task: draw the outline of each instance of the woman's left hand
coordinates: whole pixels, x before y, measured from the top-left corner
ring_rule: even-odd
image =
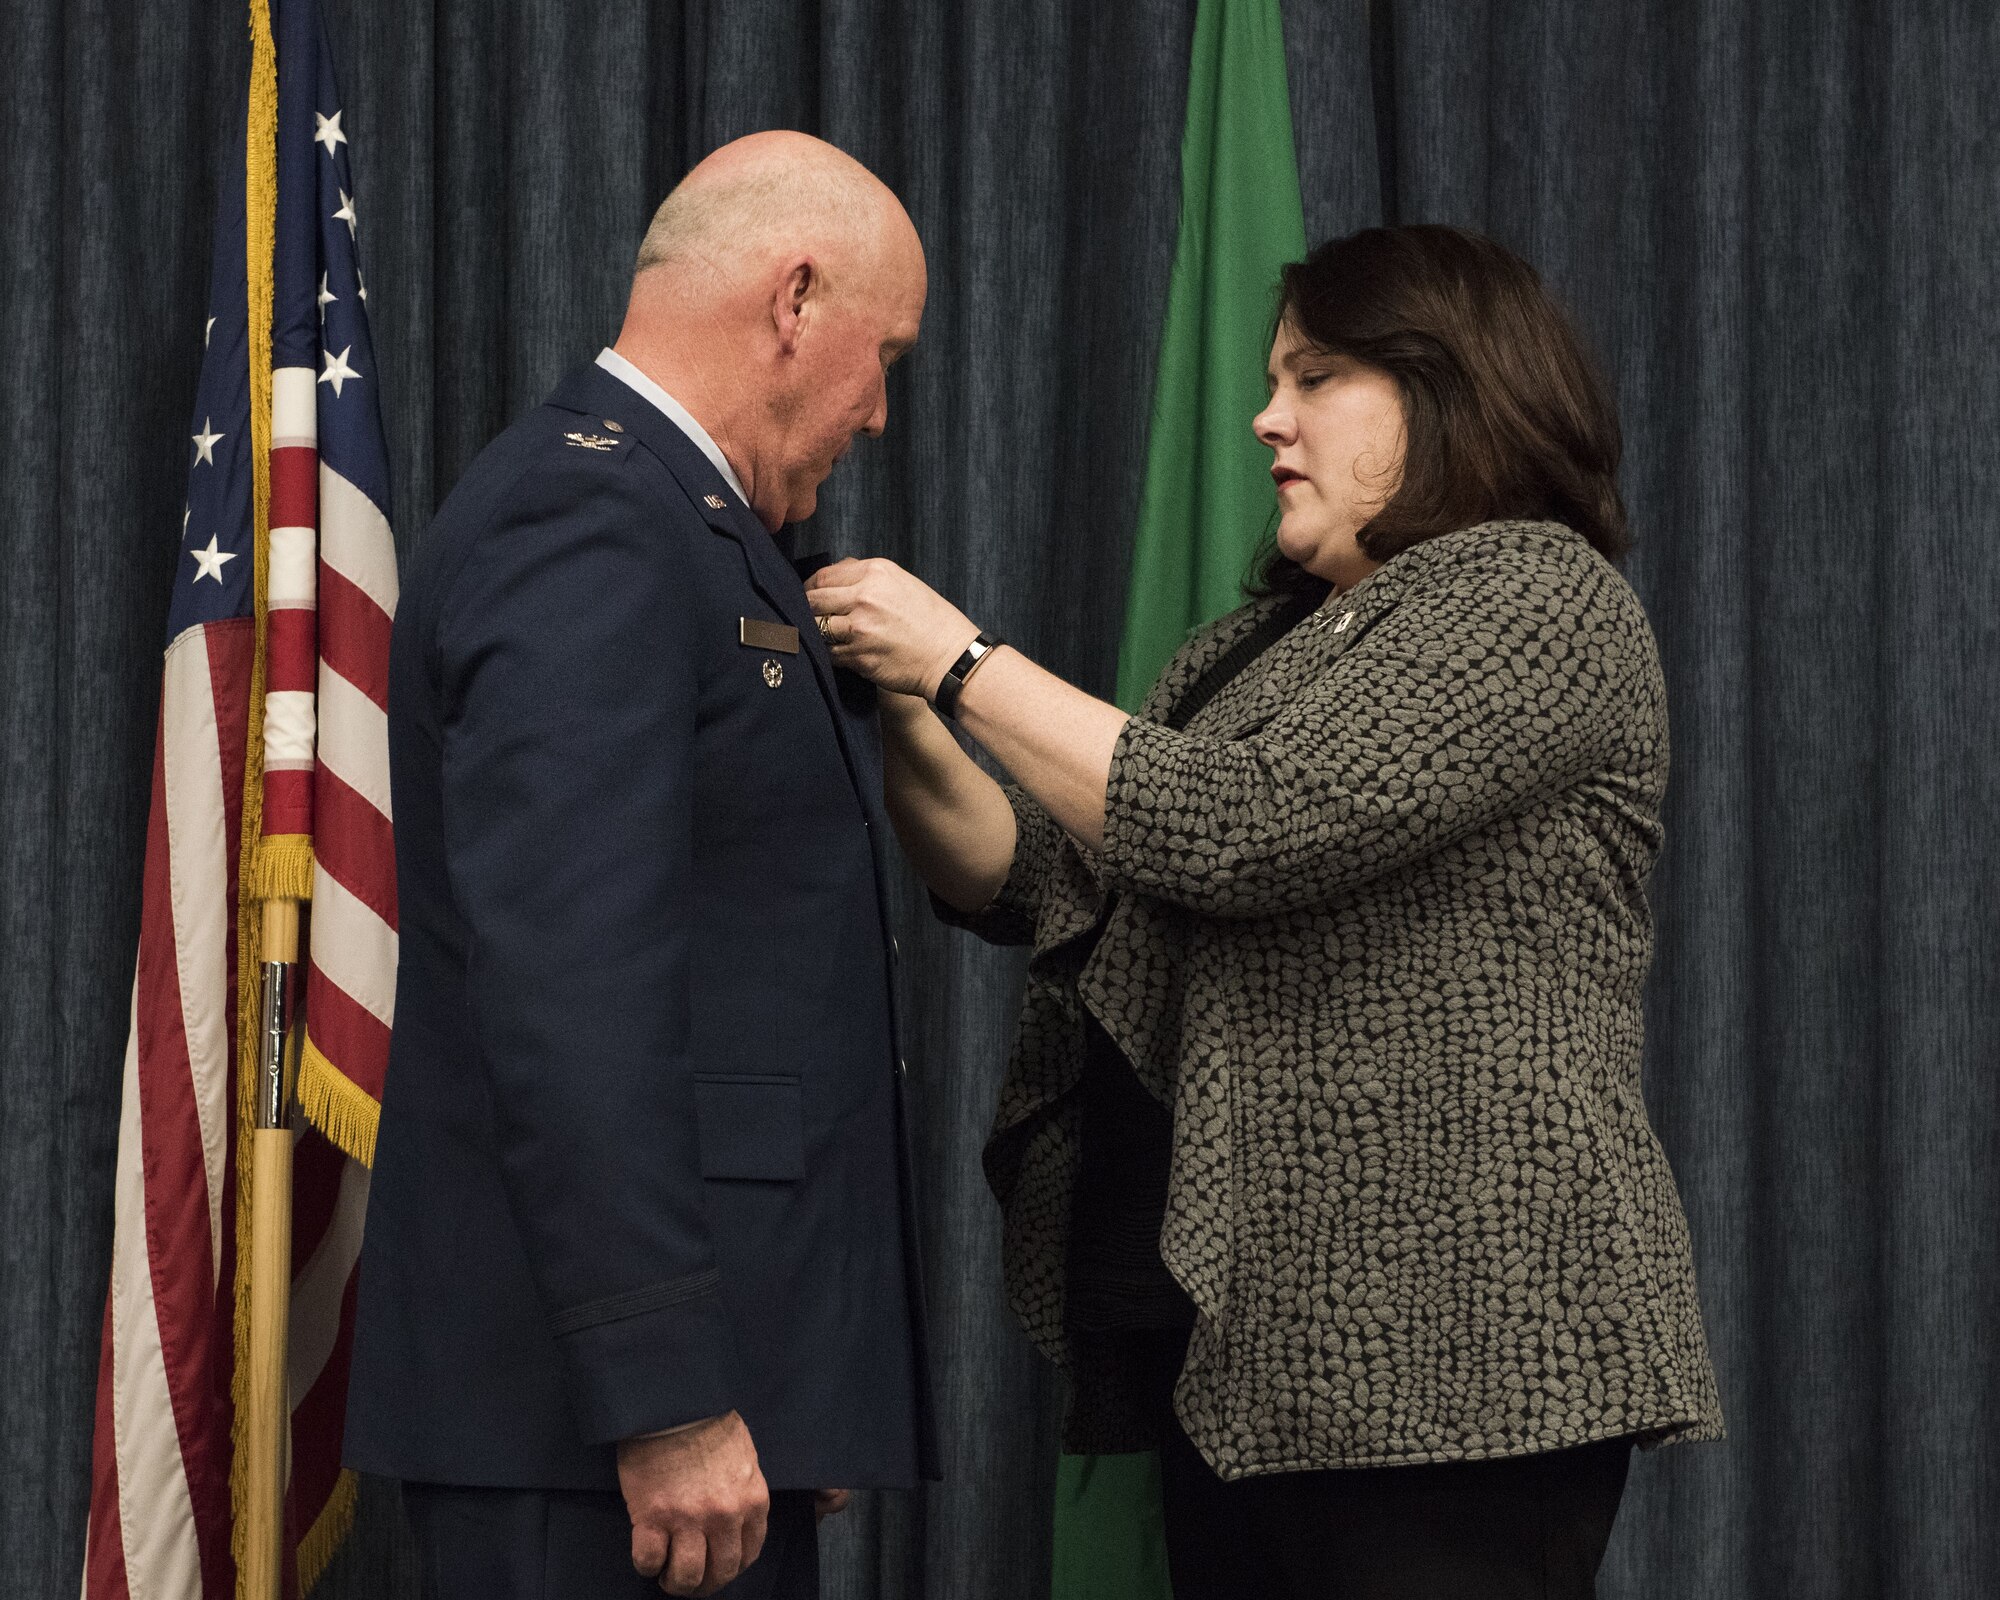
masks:
[[[956,608],[919,579],[886,558],[845,559],[813,573],[805,585],[809,601],[836,662],[858,672],[886,690],[931,698],[944,674],[980,631]]]

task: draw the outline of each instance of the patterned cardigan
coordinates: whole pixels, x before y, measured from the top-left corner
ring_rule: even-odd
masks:
[[[1111,1451],[1149,1446],[1126,1372],[1081,1368],[1063,1333],[1064,1262],[1077,1144],[1082,1005],[1088,1007],[1175,1116],[1170,1189],[1160,1251],[1199,1312],[1174,1404],[1186,1430],[1221,1476],[1515,1455],[1636,1433],[1647,1443],[1721,1433],[1681,1203],[1641,1101],[1642,988],[1652,949],[1646,882],[1657,853],[1668,752],[1663,680],[1643,609],[1618,572],[1566,526],[1491,522],[1415,546],[1280,639],[1176,734],[1161,724],[1178,694],[1279,602],[1256,601],[1190,637],[1116,743],[1102,852],[1084,852],[1016,788],[1017,847],[1007,881],[988,908],[952,919],[995,942],[1034,945],[1019,1028],[984,1166],[1002,1208],[1008,1298],[1033,1341],[1070,1376],[1069,1448]]]

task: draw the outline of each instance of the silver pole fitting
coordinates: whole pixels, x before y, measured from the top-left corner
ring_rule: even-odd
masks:
[[[256,1091],[256,1125],[260,1130],[289,1127],[289,1085],[287,1081],[287,1038],[290,1030],[289,977],[293,963],[265,961],[262,965],[262,1018]]]

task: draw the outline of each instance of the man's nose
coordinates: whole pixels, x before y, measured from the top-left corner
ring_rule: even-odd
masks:
[[[888,413],[888,402],[885,382],[876,396],[875,405],[861,431],[872,438],[881,437],[885,431]]]

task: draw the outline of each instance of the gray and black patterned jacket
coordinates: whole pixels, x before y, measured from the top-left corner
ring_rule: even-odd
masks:
[[[1017,849],[1007,882],[988,908],[959,920],[990,940],[1034,945],[1018,1035],[985,1164],[1002,1210],[1009,1299],[1034,1342],[1070,1375],[1069,1447],[1105,1451],[1146,1445],[1121,1372],[1080,1370],[1063,1336],[1063,1269],[1076,1144],[1081,1005],[1089,1007],[1175,1118],[1163,1258],[1199,1308],[1175,1409],[1220,1475],[1502,1456],[1621,1436],[1708,1438],[1722,1431],[1681,1204],[1641,1100],[1642,989],[1653,943],[1645,884],[1658,851],[1668,749],[1663,681],[1644,611],[1617,571],[1565,526],[1485,524],[1413,547],[1289,632],[1177,733],[1160,725],[1178,694],[1279,602],[1257,601],[1191,636],[1119,739],[1111,764],[1103,851],[1086,853],[1016,789]]]

